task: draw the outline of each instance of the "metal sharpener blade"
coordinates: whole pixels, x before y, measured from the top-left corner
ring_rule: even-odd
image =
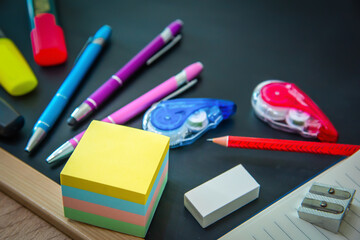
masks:
[[[349,207],[355,193],[355,189],[349,189],[340,187],[336,187],[320,183],[313,183],[308,193],[306,193],[305,197],[302,202],[297,211],[300,218],[313,224],[328,230],[335,233],[339,230],[341,222]]]

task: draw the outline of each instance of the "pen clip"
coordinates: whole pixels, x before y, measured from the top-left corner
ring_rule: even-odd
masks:
[[[90,36],[85,43],[77,56],[74,62],[74,66],[76,64],[86,48],[90,43],[91,42],[92,42],[94,37],[92,36]]]
[[[164,54],[169,50],[182,39],[182,35],[180,34],[179,34],[174,38],[158,52],[151,57],[151,58],[147,60],[146,65],[149,66],[151,64]]]
[[[175,91],[162,99],[154,104],[152,105],[156,105],[161,102],[164,101],[168,100],[177,96],[184,92],[196,84],[198,81],[197,79],[193,79],[193,80],[187,83],[180,88]]]

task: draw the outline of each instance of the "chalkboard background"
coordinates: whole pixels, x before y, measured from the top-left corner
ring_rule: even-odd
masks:
[[[196,87],[184,93],[181,97],[206,97],[233,100],[238,107],[235,115],[207,133],[192,145],[170,151],[169,180],[147,235],[146,239],[213,239],[221,236],[245,221],[293,189],[339,161],[343,157],[297,153],[292,153],[239,149],[229,149],[207,142],[207,138],[230,135],[302,140],[300,136],[275,130],[256,118],[250,105],[251,93],[257,84],[268,79],[278,79],[294,83],[309,95],[322,109],[339,131],[339,143],[360,144],[359,112],[360,68],[360,3],[356,1],[283,1],[279,0],[237,1],[177,1],[61,0],[56,3],[59,22],[64,31],[69,57],[65,64],[53,67],[39,67],[33,60],[30,39],[30,30],[25,1],[0,0],[0,28],[19,48],[37,76],[39,84],[36,90],[24,96],[14,98],[0,88],[0,95],[26,118],[25,126],[18,135],[11,139],[0,139],[0,146],[50,178],[59,183],[59,175],[65,163],[50,165],[45,162],[46,157],[64,142],[87,127],[92,119],[100,120],[175,74],[191,63],[201,61],[204,65],[204,70]],[[183,196],[185,192],[239,164],[243,165],[261,185],[260,198],[205,229],[200,226],[183,205]],[[142,68],[100,109],[77,128],[68,127],[66,120],[73,110],[91,93],[125,64],[169,24],[177,18],[184,21],[182,42],[151,66]],[[24,150],[34,124],[71,69],[77,55],[89,36],[105,23],[113,28],[112,40],[95,63],[52,130],[38,149],[29,155]],[[142,114],[125,125],[141,129]]]

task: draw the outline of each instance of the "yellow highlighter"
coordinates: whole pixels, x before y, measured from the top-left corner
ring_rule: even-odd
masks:
[[[37,80],[33,72],[25,59],[19,50],[16,46],[10,39],[6,38],[0,28],[0,85],[10,94],[14,96],[18,96],[26,94],[33,90],[37,85]]]

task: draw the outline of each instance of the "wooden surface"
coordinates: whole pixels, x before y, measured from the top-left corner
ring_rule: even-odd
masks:
[[[141,239],[136,237],[131,236],[108,230],[77,222],[68,219],[63,216],[63,209],[61,197],[61,187],[56,183],[27,165],[1,148],[0,149],[0,190],[29,209],[68,236],[74,239]],[[9,214],[10,219],[7,221],[2,220],[0,225],[1,229],[1,235],[8,234],[12,236],[8,231],[17,231],[17,228],[11,224],[17,222],[19,217],[27,218],[26,214],[23,216],[17,216],[11,217],[11,208],[17,209],[12,207],[8,210],[3,209],[3,202],[8,200],[1,200],[1,213],[5,214]],[[43,223],[37,221],[33,221],[34,226],[29,227],[35,231],[30,231],[36,239],[41,238],[48,239],[48,236],[37,236],[37,231],[44,227]],[[55,232],[50,232],[49,238],[53,237],[63,238]],[[26,238],[31,238],[31,235],[26,235]],[[22,228],[28,227],[25,223]]]
[[[70,238],[36,215],[6,195],[0,191],[0,239],[13,239],[11,240],[20,239],[49,239],[66,240],[70,239]]]

